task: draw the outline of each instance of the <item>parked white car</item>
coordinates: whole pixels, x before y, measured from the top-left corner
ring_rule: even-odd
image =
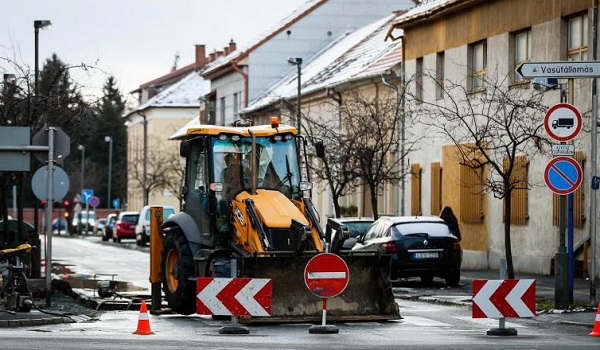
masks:
[[[139,246],[145,246],[149,242],[150,238],[150,205],[143,207],[140,213],[137,224],[135,228],[136,240],[136,244]],[[165,220],[172,215],[176,213],[176,209],[172,206],[166,205],[151,205],[157,207],[163,207],[163,220]]]

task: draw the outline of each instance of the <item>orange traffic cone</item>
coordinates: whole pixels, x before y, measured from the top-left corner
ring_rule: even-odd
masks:
[[[589,335],[593,336],[600,337],[600,303],[598,306],[598,310],[595,319],[595,321],[593,330]]]
[[[150,330],[149,317],[147,312],[147,308],[145,300],[142,300],[139,316],[138,322],[137,329],[133,334],[145,335],[149,335],[156,334]]]

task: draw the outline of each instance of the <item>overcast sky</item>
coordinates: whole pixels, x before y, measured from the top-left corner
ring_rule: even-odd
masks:
[[[195,60],[195,44],[205,44],[207,51],[220,50],[232,39],[239,45],[252,41],[302,4],[306,0],[0,0],[0,58],[15,59],[20,65],[34,70],[35,52],[33,20],[51,20],[51,28],[39,32],[39,55],[40,69],[47,58],[56,53],[61,60],[70,65],[87,64],[96,65],[106,73],[72,72],[73,80],[92,89],[87,92],[98,93],[109,74],[114,75],[122,92],[127,94],[143,83],[168,73],[173,64],[176,53],[180,55],[179,68],[191,63]],[[0,73],[14,73],[14,68],[0,61]]]

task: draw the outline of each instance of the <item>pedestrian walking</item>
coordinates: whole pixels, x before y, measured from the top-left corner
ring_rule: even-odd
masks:
[[[447,224],[452,234],[458,238],[460,241],[461,239],[461,235],[458,220],[449,206],[445,206],[442,210],[440,214],[440,218],[442,218]]]

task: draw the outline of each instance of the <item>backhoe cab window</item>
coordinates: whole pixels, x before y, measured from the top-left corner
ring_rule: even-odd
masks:
[[[214,173],[213,175],[214,181],[223,183],[223,196],[233,196],[242,189],[250,190],[252,185],[252,176],[257,175],[257,188],[274,189],[279,191],[290,197],[299,195],[298,187],[300,180],[295,141],[293,137],[263,138],[256,138],[256,171],[252,171],[252,138],[241,138],[234,140],[230,137],[224,138],[214,139],[213,148]]]

